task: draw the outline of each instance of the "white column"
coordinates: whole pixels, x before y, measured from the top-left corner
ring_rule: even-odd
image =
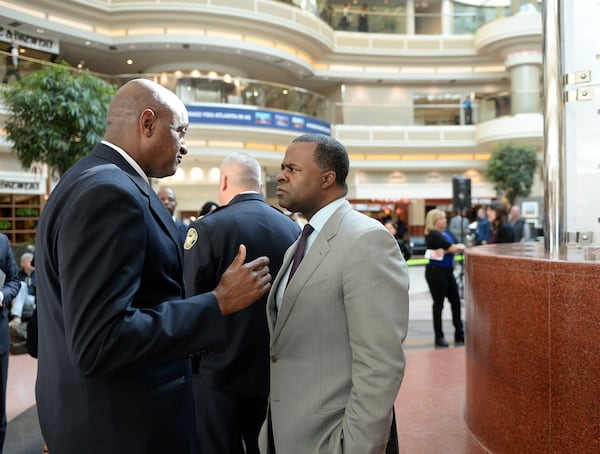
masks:
[[[415,9],[414,0],[406,0],[406,35],[415,35]]]
[[[510,71],[511,85],[511,114],[528,113],[541,113],[541,104],[542,82],[541,78],[542,60],[543,60],[541,52],[537,51],[522,51],[509,54],[505,60],[505,66]]]
[[[441,10],[442,30],[442,34],[444,35],[448,34],[452,34],[454,30],[453,23],[454,25],[453,10],[453,3],[449,0],[442,0]]]
[[[573,95],[579,91],[579,96],[571,96],[561,111],[565,130],[566,180],[566,232],[592,232],[592,240],[596,248],[600,243],[600,200],[597,195],[600,178],[600,157],[598,151],[600,147],[599,121],[600,103],[600,61],[597,57],[596,45],[600,15],[600,4],[595,0],[561,0],[563,32],[562,38],[563,48],[560,54],[563,60],[564,75],[574,75],[576,71],[590,71],[590,77],[573,77],[573,82],[563,88]]]

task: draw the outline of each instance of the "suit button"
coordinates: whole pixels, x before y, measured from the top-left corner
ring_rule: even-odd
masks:
[[[273,355],[271,357],[271,362],[273,363],[277,362],[277,357]]]

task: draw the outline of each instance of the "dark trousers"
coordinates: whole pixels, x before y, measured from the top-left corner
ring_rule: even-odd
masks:
[[[6,434],[7,421],[6,414],[6,402],[7,380],[8,371],[9,355],[8,350],[5,354],[0,354],[0,454],[2,453]],[[6,322],[4,319],[3,321],[5,324]]]
[[[194,373],[193,378],[193,389],[196,412],[196,431],[200,454],[259,454],[258,443],[258,435],[266,416],[267,406],[267,396],[251,397],[232,397],[209,385],[202,378],[201,374]]]
[[[393,416],[389,439],[386,449],[386,454],[399,454],[399,449],[398,436],[396,422],[395,414],[395,410],[393,410],[392,413]]]
[[[6,72],[4,76],[2,81],[3,83],[7,83],[11,75],[15,76],[17,80],[20,80],[20,73],[18,67],[10,66],[7,65]]]
[[[455,330],[455,338],[460,339],[464,337],[464,333],[461,315],[461,304],[458,287],[452,268],[427,264],[425,275],[433,301],[432,309],[435,338],[440,339],[444,337],[442,326],[442,311],[445,298],[448,298],[451,305],[452,319]]]

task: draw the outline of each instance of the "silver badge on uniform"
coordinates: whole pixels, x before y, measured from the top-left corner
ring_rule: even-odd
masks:
[[[184,244],[184,249],[187,250],[191,249],[194,246],[198,239],[198,235],[197,231],[193,228],[189,228],[187,232],[186,238]]]

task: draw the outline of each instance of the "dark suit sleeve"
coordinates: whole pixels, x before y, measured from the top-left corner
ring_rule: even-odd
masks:
[[[202,221],[195,221],[189,226],[197,232],[197,241],[188,249],[184,251],[184,279],[186,291],[186,297],[207,291],[213,288],[218,279],[217,273],[219,273],[217,265],[217,260],[213,258],[214,254],[213,248],[214,244],[209,240],[207,229]],[[220,255],[229,255],[225,250]]]
[[[18,275],[18,269],[8,239],[5,235],[0,235],[0,250],[2,253],[0,259],[0,268],[5,274],[5,281],[1,289],[4,296],[3,299],[3,306],[6,307],[18,293],[20,289],[20,281]]]
[[[184,358],[192,352],[224,348],[225,339],[221,333],[222,319],[215,296],[209,293],[183,300],[182,271],[174,242],[149,208],[149,201],[136,189],[131,191],[112,184],[103,184],[85,191],[74,199],[64,218],[69,219],[58,231],[57,246],[62,312],[68,352],[72,362],[85,375],[108,372],[141,364],[155,363]]]

